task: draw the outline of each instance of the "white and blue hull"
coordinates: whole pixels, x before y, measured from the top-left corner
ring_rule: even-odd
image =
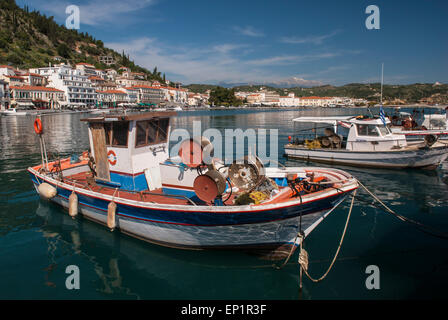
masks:
[[[438,147],[427,148],[411,150],[379,151],[355,151],[340,149],[312,149],[291,145],[285,145],[285,155],[289,157],[308,161],[312,161],[333,164],[338,164],[362,167],[387,168],[434,168],[441,164],[448,156],[448,149],[446,145]]]
[[[298,246],[300,240],[296,237],[300,228],[307,235],[358,186],[353,179],[352,182],[338,190],[334,189],[308,199],[296,199],[283,204],[270,204],[262,207],[249,205],[243,206],[219,206],[221,207],[167,205],[147,203],[119,198],[113,200],[117,204],[116,223],[116,228],[121,232],[146,241],[170,247],[189,249],[235,249],[274,250],[281,248],[276,254],[279,259],[288,253],[292,245]],[[79,214],[100,224],[107,225],[107,206],[113,197],[83,189],[75,188],[78,199]],[[69,198],[74,186],[67,185],[29,169],[36,191],[40,183],[45,182],[50,184],[57,189],[57,195],[50,200],[68,209],[69,205]]]

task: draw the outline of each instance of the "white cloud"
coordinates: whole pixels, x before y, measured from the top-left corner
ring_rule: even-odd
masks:
[[[169,79],[189,83],[248,82],[284,79],[286,74],[276,73],[266,67],[266,63],[254,63],[255,60],[245,60],[245,55],[242,49],[248,46],[244,44],[225,43],[218,45],[212,45],[201,47],[187,47],[177,46],[175,47],[167,45],[154,38],[144,37],[123,42],[105,43],[106,46],[114,49],[119,52],[125,51],[138,64],[152,70],[156,65],[159,70],[167,73]]]
[[[340,55],[339,53],[320,53],[322,54],[306,55],[288,55],[276,56],[267,58],[259,59],[248,61],[248,63],[252,65],[263,66],[287,65],[300,63],[305,61],[309,61],[321,59],[330,58]]]
[[[79,4],[62,1],[49,0],[42,3],[35,3],[34,6],[57,17],[62,18],[68,17],[65,12],[66,7],[73,4],[78,6],[80,10],[80,20],[81,24],[93,25],[94,26],[109,23],[125,23],[128,13],[137,12],[142,9],[154,4],[157,0],[129,0],[125,1],[119,0],[110,0],[106,1],[98,0],[92,0],[84,4]]]
[[[296,37],[283,37],[279,40],[284,43],[295,44],[300,44],[311,43],[316,45],[324,43],[323,42],[323,41],[334,36],[339,33],[341,32],[339,31],[334,31],[334,32],[324,35],[316,36]]]
[[[241,26],[235,26],[234,25],[233,30],[242,35],[248,36],[251,37],[264,37],[264,33],[258,30],[251,26],[239,27]]]

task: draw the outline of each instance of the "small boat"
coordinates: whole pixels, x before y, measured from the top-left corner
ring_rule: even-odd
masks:
[[[390,117],[391,123],[390,128],[392,132],[405,135],[406,139],[411,141],[422,140],[431,135],[438,139],[448,139],[448,124],[446,112],[443,114],[425,114],[416,110],[413,113],[401,112]]]
[[[168,111],[183,111],[183,108],[181,106],[177,105],[178,106],[174,105],[170,105],[172,106],[166,106],[165,110]]]
[[[151,112],[135,114],[111,114],[81,119],[88,124],[91,155],[87,150],[81,156],[47,161],[43,142],[42,163],[28,168],[34,187],[39,195],[68,209],[71,216],[80,214],[91,220],[136,238],[164,246],[186,249],[240,249],[253,251],[268,259],[279,259],[291,254],[300,243],[299,231],[306,236],[350,194],[358,187],[358,182],[353,176],[341,170],[315,167],[265,167],[256,155],[248,155],[240,162],[225,164],[222,160],[212,157],[213,145],[204,137],[183,140],[178,156],[170,157],[168,150],[170,119],[175,112]],[[37,132],[42,139],[42,125]]]
[[[384,168],[420,168],[435,169],[448,157],[448,145],[428,135],[425,141],[407,141],[404,134],[394,134],[390,129],[390,120],[377,117],[355,116],[339,116],[337,117],[300,117],[292,120],[297,123],[314,123],[313,133],[314,137],[309,139],[291,138],[289,143],[284,146],[285,153],[287,157],[319,162],[365,167]],[[337,133],[339,128],[344,128],[349,131],[346,136]],[[324,129],[321,136],[317,136],[318,129]],[[316,123],[325,124],[320,128],[316,128]]]
[[[38,112],[39,111],[35,110],[20,108],[10,108],[3,111],[2,112],[3,115],[6,116],[24,116],[32,114],[37,114]]]

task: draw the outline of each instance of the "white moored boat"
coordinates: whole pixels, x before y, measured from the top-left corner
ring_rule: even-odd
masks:
[[[316,129],[314,139],[291,139],[290,143],[284,146],[286,156],[310,161],[366,167],[391,168],[425,168],[434,169],[448,157],[448,145],[429,136],[425,141],[407,142],[405,135],[391,133],[389,120],[385,118],[386,126],[380,118],[367,118],[363,116],[337,116],[335,117],[302,117],[294,119],[294,123],[305,123],[324,124],[329,128],[325,128],[324,134],[318,138]],[[340,127],[348,129],[348,135],[345,137],[337,133]]]
[[[94,221],[140,239],[166,246],[191,249],[234,248],[261,251],[271,258],[281,258],[292,252],[300,243],[299,231],[307,235],[350,194],[358,187],[357,180],[349,174],[340,170],[324,168],[265,168],[256,156],[246,156],[243,162],[227,165],[214,157],[209,165],[204,161],[206,152],[211,150],[212,146],[205,138],[185,140],[181,145],[179,156],[170,158],[168,150],[169,132],[169,120],[174,112],[152,112],[144,114],[112,114],[83,119],[88,123],[91,155],[86,151],[76,162],[71,158],[48,162],[43,152],[41,164],[28,168],[34,186],[41,196],[69,209],[69,214],[75,216],[79,213]],[[38,131],[39,135],[42,141],[42,130]]]

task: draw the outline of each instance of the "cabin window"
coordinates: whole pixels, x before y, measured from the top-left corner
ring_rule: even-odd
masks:
[[[376,128],[376,125],[358,124],[357,125],[357,129],[358,135],[363,136],[379,136],[379,134]]]
[[[105,136],[106,144],[106,145],[110,145],[111,144],[110,140],[111,142],[112,125],[111,123],[104,123]]]
[[[124,122],[114,122],[112,125],[112,146],[127,146],[128,138],[129,124],[128,120]]]
[[[169,120],[168,118],[164,118],[160,119],[154,119],[141,121],[137,121],[136,125],[137,129],[136,138],[136,147],[140,147],[149,145],[154,144],[163,143],[167,141],[168,132]]]
[[[385,127],[386,126],[379,126],[378,128],[382,136],[384,136],[390,133],[390,129],[389,126]]]

